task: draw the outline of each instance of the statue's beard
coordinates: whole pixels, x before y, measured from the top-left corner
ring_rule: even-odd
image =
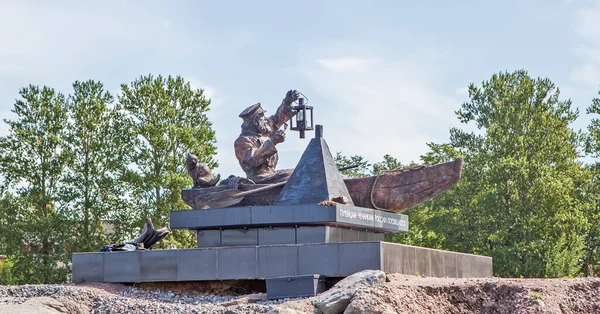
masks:
[[[263,120],[259,119],[255,119],[253,122],[253,126],[254,126],[256,132],[262,135],[268,135],[272,133],[272,129],[268,121]]]

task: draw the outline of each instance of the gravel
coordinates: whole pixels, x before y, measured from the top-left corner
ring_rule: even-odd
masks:
[[[21,304],[32,298],[43,297],[50,297],[59,301],[63,301],[64,306],[71,312],[77,313],[232,313],[265,313],[276,310],[281,303],[300,299],[267,300],[264,294],[235,296],[201,295],[178,293],[166,290],[137,288],[132,286],[117,294],[101,293],[72,285],[24,285],[22,286],[0,286],[0,313],[2,304]]]

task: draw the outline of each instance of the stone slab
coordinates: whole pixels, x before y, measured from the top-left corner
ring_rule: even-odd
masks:
[[[127,252],[89,253],[73,253],[73,280],[79,282],[123,282],[176,281],[201,281],[235,279],[261,279],[285,276],[295,276],[319,274],[328,277],[344,277],[365,269],[378,269],[390,273],[398,273],[414,275],[418,272],[422,275],[433,277],[463,277],[480,278],[492,276],[492,261],[490,257],[459,253],[378,241],[376,242],[358,242],[315,244],[304,244],[208,248]]]
[[[323,206],[316,204],[302,204],[300,205],[279,205],[221,208],[197,210],[183,210],[171,211],[170,218],[170,228],[175,229],[202,230],[211,229],[225,229],[245,227],[249,228],[321,225],[347,227],[357,229],[364,229],[384,233],[408,232],[408,216],[389,212],[349,205],[337,204],[333,206]]]

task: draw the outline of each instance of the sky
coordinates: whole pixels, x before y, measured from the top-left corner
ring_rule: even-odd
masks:
[[[129,83],[142,75],[182,75],[196,88],[203,88],[212,101],[208,115],[216,132],[219,168],[213,171],[226,177],[230,174],[243,175],[234,155],[233,144],[240,131],[239,112],[259,101],[269,114],[274,112],[288,90],[295,89],[303,93],[314,108],[315,124],[323,125],[324,135],[332,154],[361,155],[371,162],[380,161],[386,153],[403,162],[417,161],[427,150],[427,142],[447,142],[450,127],[469,127],[460,124],[454,112],[468,99],[467,87],[471,82],[479,84],[497,72],[524,69],[533,77],[548,77],[560,87],[562,99],[570,98],[581,114],[574,128],[585,128],[590,118],[584,112],[600,89],[600,1],[582,0],[423,1],[379,0],[282,1],[278,0],[242,1],[52,1],[0,0],[0,118],[15,118],[11,111],[20,88],[29,84],[50,86],[68,95],[75,80],[99,79],[115,95],[121,83]],[[298,133],[288,131],[286,141],[279,145],[279,169],[294,168],[315,132],[308,132],[305,139],[299,139]],[[7,124],[0,122],[0,137],[8,134]]]

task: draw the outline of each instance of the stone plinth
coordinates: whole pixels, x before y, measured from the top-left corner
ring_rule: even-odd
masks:
[[[281,205],[238,207],[196,210],[179,210],[170,212],[170,229],[202,230],[215,229],[258,228],[263,227],[320,225],[344,227],[369,230],[376,232],[387,233],[408,232],[408,216],[394,213],[349,205],[338,204],[331,206],[323,206],[316,204],[306,204],[302,205]]]
[[[492,259],[488,257],[430,249],[378,241],[370,242],[277,245],[267,246],[225,247],[152,251],[79,253],[73,254],[73,282],[123,282],[196,281],[242,279],[262,279],[286,276],[311,275],[317,274],[328,277],[344,277],[359,271],[367,269],[381,270],[387,273],[418,274],[434,277],[492,277]]]

